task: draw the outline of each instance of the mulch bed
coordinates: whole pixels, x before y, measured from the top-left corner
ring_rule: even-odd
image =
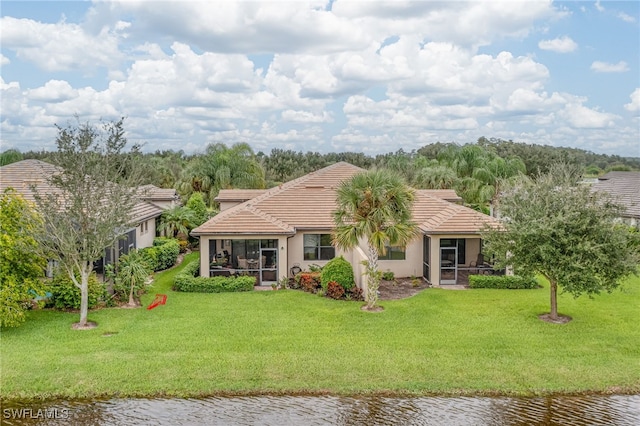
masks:
[[[407,298],[415,295],[416,294],[429,287],[429,284],[424,280],[420,278],[413,280],[410,278],[399,278],[393,281],[389,281],[383,280],[380,285],[379,292],[379,300],[394,300]]]

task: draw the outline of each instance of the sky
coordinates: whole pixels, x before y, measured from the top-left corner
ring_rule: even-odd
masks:
[[[473,143],[482,136],[535,144],[580,148],[597,153],[640,157],[640,1],[379,1],[375,0],[217,1],[4,1],[0,1],[1,92],[0,149],[55,150],[56,126],[76,125],[77,121],[94,123],[124,118],[128,141],[143,144],[143,151],[170,150],[198,153],[211,143],[247,143],[257,152],[270,153],[273,148],[320,152],[362,152],[368,155],[414,150],[435,142]]]

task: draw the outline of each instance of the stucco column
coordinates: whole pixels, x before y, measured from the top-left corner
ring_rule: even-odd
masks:
[[[209,238],[201,235],[200,240],[200,276],[205,277],[209,277],[210,272],[209,271]]]
[[[431,282],[432,286],[440,286],[440,237],[431,235],[430,238],[430,262],[431,278]]]

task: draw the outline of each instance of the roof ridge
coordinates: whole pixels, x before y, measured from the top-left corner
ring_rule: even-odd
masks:
[[[259,202],[266,198],[269,198],[288,189],[311,179],[315,177],[323,175],[340,165],[348,165],[356,168],[360,168],[347,162],[341,161],[311,172],[292,180],[288,181],[277,186],[266,190],[266,192],[247,201],[245,203]]]
[[[265,219],[271,223],[288,232],[293,232],[296,228],[281,220],[276,218],[269,214],[259,209],[254,206],[250,204],[246,206],[246,210],[255,214]]]

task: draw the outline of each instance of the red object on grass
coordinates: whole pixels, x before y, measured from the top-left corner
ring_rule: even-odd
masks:
[[[147,307],[147,310],[150,310],[160,305],[165,305],[167,297],[166,295],[162,294],[156,294],[154,301]]]

